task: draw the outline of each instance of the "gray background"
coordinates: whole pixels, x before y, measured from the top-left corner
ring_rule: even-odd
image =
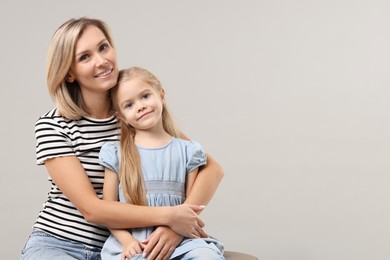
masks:
[[[70,17],[90,16],[103,19],[110,25],[116,44],[121,68],[135,65],[144,66],[156,74],[166,87],[168,101],[180,126],[191,138],[200,142],[224,167],[225,177],[212,202],[203,214],[209,232],[224,241],[227,249],[241,251],[256,255],[265,260],[390,259],[389,155],[390,135],[389,71],[390,51],[390,2],[374,0],[343,1],[333,0],[306,1],[302,0],[184,1],[91,1],[48,1],[3,1],[0,8],[1,116],[2,171],[0,175],[1,221],[0,259],[17,259],[48,191],[46,168],[35,166],[34,120],[54,106],[45,87],[45,62],[50,39],[55,29]]]

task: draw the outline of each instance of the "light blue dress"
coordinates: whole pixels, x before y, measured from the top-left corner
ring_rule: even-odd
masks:
[[[149,206],[175,206],[183,203],[185,199],[185,184],[186,174],[203,165],[206,164],[206,154],[199,143],[194,141],[188,141],[176,138],[172,138],[167,144],[162,147],[156,148],[146,148],[137,146],[141,158],[141,162],[148,202]],[[214,238],[210,237],[205,239],[201,238],[195,239],[184,239],[176,248],[170,259],[177,257],[177,259],[186,259],[186,254],[191,251],[203,248],[210,248],[216,255],[216,259],[223,259],[223,244]],[[100,152],[99,159],[101,164],[119,174],[120,151],[119,142],[110,142],[103,145]],[[112,234],[106,241],[103,247],[101,255],[103,260],[112,259],[120,259],[122,251],[122,245]],[[137,240],[142,241],[148,238],[155,228],[147,227],[129,230]],[[119,184],[119,200],[126,203],[121,184]],[[143,259],[141,255],[137,255],[131,259]]]

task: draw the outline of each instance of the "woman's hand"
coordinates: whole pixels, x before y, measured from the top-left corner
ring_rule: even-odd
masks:
[[[207,234],[203,231],[204,223],[199,217],[198,215],[206,206],[199,206],[184,204],[182,204],[171,208],[173,209],[173,215],[170,219],[168,226],[174,231],[178,234],[187,237],[192,238],[203,237],[207,237]]]
[[[148,259],[167,259],[171,256],[175,249],[179,244],[182,240],[184,238],[173,231],[173,230],[168,227],[160,226],[145,240],[142,243],[144,247],[143,255],[144,257],[148,256]]]

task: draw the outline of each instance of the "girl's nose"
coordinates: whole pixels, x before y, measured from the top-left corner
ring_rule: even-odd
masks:
[[[138,106],[138,112],[142,112],[146,107],[141,101]]]

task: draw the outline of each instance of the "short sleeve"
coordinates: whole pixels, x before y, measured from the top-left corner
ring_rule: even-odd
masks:
[[[67,133],[61,125],[57,117],[42,117],[37,120],[35,126],[36,148],[36,161],[37,165],[43,165],[47,159],[63,156],[68,156],[75,155],[75,152],[72,146],[70,138]]]
[[[119,165],[120,161],[119,148],[119,142],[108,142],[103,145],[100,151],[99,156],[99,163],[103,166],[119,174]]]
[[[207,156],[201,145],[197,142],[196,141],[192,141],[188,143],[187,152],[187,157],[188,159],[186,169],[187,173],[191,172],[195,169],[207,163]]]

